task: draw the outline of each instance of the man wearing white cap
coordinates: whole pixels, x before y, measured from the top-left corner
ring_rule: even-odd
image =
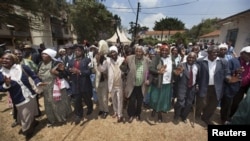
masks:
[[[108,70],[108,87],[109,93],[111,93],[113,107],[114,113],[113,117],[115,118],[116,117],[118,118],[117,122],[120,122],[124,120],[123,115],[123,89],[122,72],[120,69],[120,68],[124,61],[124,58],[119,56],[118,55],[118,50],[116,46],[111,46],[109,49],[110,54],[105,61],[102,62],[103,55],[97,55],[96,58],[98,66],[97,69],[101,72]]]
[[[231,117],[232,117],[237,109],[240,102],[243,98],[249,88],[250,84],[250,52],[250,46],[246,46],[245,48],[244,46],[240,52],[240,57],[237,58],[239,59],[243,72],[242,70],[241,77],[241,85],[239,90],[235,96],[233,100],[230,116]]]
[[[220,114],[221,120],[221,124],[225,124],[229,119],[230,112],[233,100],[233,98],[237,93],[240,87],[240,81],[233,83],[224,82],[224,87],[223,96],[220,102],[221,107]],[[219,48],[219,52],[218,56],[222,59],[228,62],[230,73],[232,75],[238,75],[240,76],[242,70],[241,67],[240,62],[238,58],[234,58],[232,55],[226,54],[228,50],[228,45],[224,43],[223,43],[218,46]]]
[[[227,60],[229,60],[235,57],[233,55],[228,53],[228,45],[226,43],[222,43],[218,46],[219,48],[220,54],[224,56],[222,57]]]

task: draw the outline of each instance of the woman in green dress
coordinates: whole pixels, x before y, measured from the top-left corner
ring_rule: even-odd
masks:
[[[152,62],[149,68],[149,69],[151,76],[152,83],[150,91],[150,105],[153,110],[151,116],[153,117],[157,111],[158,114],[158,121],[162,123],[162,112],[166,112],[170,111],[171,107],[171,102],[172,94],[171,90],[172,72],[173,69],[172,64],[172,60],[170,55],[169,47],[166,45],[162,45],[160,48],[160,54],[155,56],[152,60]]]

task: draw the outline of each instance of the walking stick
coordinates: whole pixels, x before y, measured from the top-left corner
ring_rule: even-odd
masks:
[[[191,124],[193,128],[194,128],[196,117],[196,95],[197,93],[195,91],[194,101],[193,106],[192,110],[193,108],[193,123]]]

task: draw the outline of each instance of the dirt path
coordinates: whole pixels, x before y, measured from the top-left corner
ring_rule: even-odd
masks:
[[[110,116],[108,116],[105,120],[97,116],[98,110],[95,109],[93,113],[89,116],[85,116],[84,121],[79,124],[80,125],[75,125],[73,121],[73,115],[66,124],[52,127],[46,127],[46,117],[44,114],[39,120],[39,124],[35,130],[35,135],[31,139],[31,141],[96,141],[207,141],[207,132],[205,124],[201,121],[197,120],[194,127],[191,126],[190,119],[186,124],[181,121],[178,125],[172,124],[173,114],[173,109],[168,113],[163,114],[163,122],[161,123],[156,122],[156,118],[150,117],[151,111],[146,109],[143,109],[141,117],[141,121],[134,120],[131,124],[126,121],[125,123],[117,123],[115,119]],[[17,134],[21,127],[19,126],[12,128],[11,124],[13,121],[12,115],[9,114],[12,110],[8,108],[7,99],[7,95],[0,94],[2,96],[0,104],[0,140],[5,141],[19,141],[26,140],[24,136]],[[219,120],[219,116],[217,113],[213,118],[215,122]],[[41,105],[43,103],[43,99],[41,98],[39,99]],[[128,119],[127,115],[124,109],[126,120]],[[192,112],[188,118],[192,119]],[[41,106],[41,110],[44,111],[43,106]]]

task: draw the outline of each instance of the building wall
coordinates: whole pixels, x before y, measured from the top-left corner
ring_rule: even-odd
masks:
[[[239,16],[239,18],[235,19],[230,22],[224,23],[221,28],[221,33],[219,39],[220,42],[225,42],[226,40],[227,35],[229,30],[236,29],[238,29],[237,40],[236,38],[235,45],[235,51],[239,56],[240,51],[242,48],[243,47],[250,45],[250,17],[243,17]]]
[[[52,38],[51,29],[50,22],[50,18],[46,17],[44,21],[34,21],[36,22],[40,22],[41,26],[40,30],[31,30],[30,33],[31,31],[32,43],[34,45],[41,45],[39,44],[44,43],[46,47],[47,46],[53,46]]]
[[[167,40],[172,36],[167,34],[164,35],[163,33],[163,36],[160,34],[151,35],[147,35],[143,34],[142,36],[141,34],[141,38],[145,38],[152,37],[154,39],[158,39],[156,40],[160,41],[163,40],[161,41]],[[162,36],[162,38],[160,37]]]

